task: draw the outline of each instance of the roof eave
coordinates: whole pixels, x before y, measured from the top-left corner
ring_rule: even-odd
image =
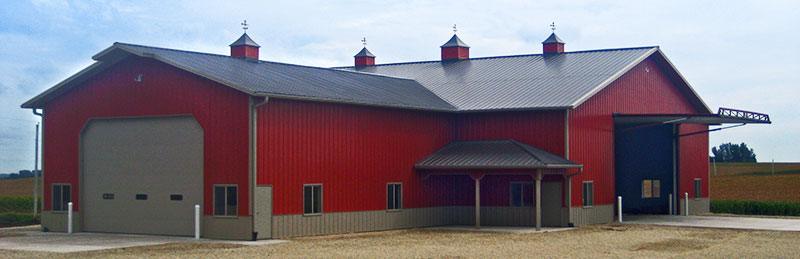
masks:
[[[615,81],[634,67],[643,61],[658,50],[658,47],[653,47],[651,49],[627,65],[622,69],[618,71],[610,77],[602,82],[597,86],[590,91],[585,94],[571,105],[573,107],[578,107],[590,98],[602,90]]]
[[[671,70],[675,72],[679,80],[684,83],[689,90],[692,96],[696,98],[700,105],[699,105],[703,110],[697,111],[701,113],[711,114],[712,112],[708,105],[707,105],[697,93],[688,81],[663,52],[658,47],[657,52],[664,60]]]
[[[582,165],[556,164],[548,164],[546,165],[463,165],[447,166],[425,165],[415,165],[414,168],[420,170],[435,170],[452,169],[456,170],[463,169],[563,169],[582,168]]]
[[[38,109],[43,108],[45,103],[50,100],[49,96],[59,90],[67,86],[82,77],[87,77],[99,72],[108,64],[101,61],[97,61],[73,75],[65,79],[25,102],[20,106],[21,108]]]
[[[293,100],[310,101],[318,102],[335,103],[357,105],[377,107],[393,108],[411,110],[431,111],[444,112],[456,112],[457,110],[454,106],[452,109],[446,108],[428,107],[424,107],[405,105],[386,104],[378,103],[372,103],[360,102],[349,100],[344,100],[327,98],[323,98],[304,96],[299,96],[280,94],[260,92],[253,93],[254,96]]]
[[[660,49],[658,46],[654,46],[654,47],[619,71],[604,81],[592,90],[573,103],[571,107],[575,108],[579,106],[628,72],[634,67],[655,54],[664,59],[665,63],[668,65],[670,70],[675,72],[678,78],[677,79],[689,89],[691,96],[687,96],[687,99],[693,99],[700,105],[694,105],[698,110],[699,113],[711,113],[710,109],[700,97],[683,76]]]

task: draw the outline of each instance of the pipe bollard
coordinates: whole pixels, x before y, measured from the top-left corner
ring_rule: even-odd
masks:
[[[685,205],[684,210],[685,212],[685,216],[689,216],[689,205],[688,192],[685,192]]]
[[[73,233],[73,204],[72,202],[68,202],[68,212],[67,221],[68,219],[67,226],[67,231],[69,234]]]
[[[673,194],[669,194],[669,215],[674,215],[673,212],[673,205],[674,207],[673,200]]]
[[[621,223],[622,223],[622,196],[618,196],[618,222]]]
[[[195,215],[195,239],[200,239],[200,205],[195,205],[194,209]]]

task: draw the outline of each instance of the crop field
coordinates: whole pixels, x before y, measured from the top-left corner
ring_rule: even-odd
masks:
[[[716,163],[716,177],[714,172],[713,165],[710,165],[711,183],[711,198],[714,200],[740,200],[763,201],[793,201],[800,202],[800,163],[775,163],[775,174],[772,176],[771,163]]]
[[[32,196],[34,182],[33,178],[22,178],[20,179],[6,179],[0,180],[0,196],[14,196],[25,195]],[[43,182],[40,178],[40,184]],[[41,190],[40,193],[41,196]]]

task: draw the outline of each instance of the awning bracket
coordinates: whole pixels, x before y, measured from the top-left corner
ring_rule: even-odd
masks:
[[[700,131],[677,135],[678,138],[681,137],[705,133],[726,129],[743,126],[747,124],[748,123],[742,123],[740,124],[729,126],[712,129]]]

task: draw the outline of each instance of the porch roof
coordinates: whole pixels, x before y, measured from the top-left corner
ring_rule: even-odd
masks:
[[[415,164],[415,169],[535,169],[558,168],[579,168],[583,166],[562,157],[511,139],[503,139],[501,140],[484,140],[454,141]]]

